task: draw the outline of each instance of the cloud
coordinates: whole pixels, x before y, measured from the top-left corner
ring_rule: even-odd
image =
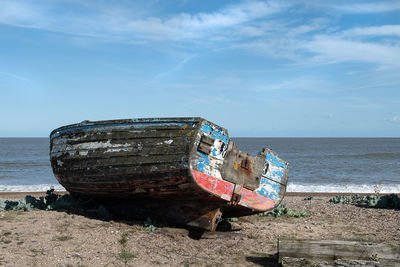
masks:
[[[31,82],[33,81],[29,79],[22,76],[6,72],[0,72],[0,76],[4,76],[17,80],[27,82]]]
[[[42,17],[40,13],[36,10],[35,6],[23,4],[18,2],[10,1],[1,1],[0,18],[0,23],[7,24],[15,26],[31,28],[35,28],[39,24],[41,23]]]
[[[400,116],[393,116],[393,117],[385,119],[387,121],[398,123],[400,123]]]
[[[185,13],[174,14],[167,16],[144,16],[132,9],[128,11],[122,7],[109,6],[99,4],[91,6],[87,4],[79,6],[79,3],[74,3],[77,10],[85,10],[80,13],[68,13],[52,2],[42,2],[42,5],[25,2],[3,1],[0,11],[0,23],[21,27],[34,28],[76,35],[88,36],[111,39],[136,41],[141,39],[148,40],[183,40],[201,38],[212,35],[218,35],[224,29],[230,28],[283,11],[286,6],[280,2],[244,1],[237,4],[229,5],[214,12],[207,13],[203,12],[193,14]]]
[[[315,37],[313,41],[305,42],[299,47],[315,54],[314,60],[318,62],[332,63],[336,63],[350,61],[359,61],[400,67],[400,46],[367,42],[345,40],[334,36],[324,35],[320,35]]]
[[[182,60],[177,63],[177,65],[168,70],[161,73],[156,76],[156,79],[159,78],[166,76],[176,71],[178,71],[182,69],[186,63],[187,63],[191,60],[197,57],[198,56],[197,54],[193,54],[186,57]]]
[[[334,4],[317,3],[316,6],[322,6],[344,12],[349,13],[375,13],[390,12],[398,10],[400,10],[400,2],[396,1],[380,1],[367,3],[363,2],[359,3],[349,3],[349,1],[346,1],[346,4],[340,4],[339,5],[337,1],[333,1]]]
[[[293,95],[304,94],[308,95],[310,94],[314,95],[319,94],[332,94],[332,83],[319,77],[307,76],[302,76],[304,77],[292,78],[293,79],[288,78],[284,81],[275,83],[271,83],[264,85],[259,86],[254,89],[254,91],[259,92],[268,92],[270,93],[277,92],[280,94],[285,91],[289,91]]]
[[[315,2],[306,5],[296,2],[290,3],[274,0],[268,2],[252,0],[232,4],[207,12],[190,13],[186,12],[168,13],[144,11],[137,7],[127,6],[126,2],[111,5],[107,2],[97,1],[93,3],[74,1],[55,1],[25,2],[0,0],[0,23],[21,27],[40,29],[68,34],[72,43],[81,46],[91,46],[91,39],[112,42],[122,42],[139,45],[161,42],[169,42],[180,47],[188,43],[198,47],[216,49],[249,49],[270,57],[290,60],[293,64],[324,64],[354,61],[373,63],[386,67],[400,66],[400,25],[380,25],[348,29],[343,25],[334,25],[327,14],[315,15],[314,13],[308,18],[301,19],[285,15],[288,11],[308,12],[307,6],[318,7],[322,6],[348,12],[383,12],[400,9],[400,2],[390,2],[384,1],[373,3],[343,4],[326,4],[322,2]],[[170,71],[177,70],[188,61],[184,60]],[[384,37],[377,41],[379,36]],[[162,76],[171,72],[167,71]],[[374,36],[374,40],[368,38]]]
[[[352,37],[353,36],[393,36],[400,37],[400,25],[384,25],[380,26],[370,27],[366,27],[360,28],[360,27],[347,30],[343,31],[343,35],[346,36]]]

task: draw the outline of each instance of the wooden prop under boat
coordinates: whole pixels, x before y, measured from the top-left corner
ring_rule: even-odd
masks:
[[[227,130],[202,118],[151,118],[149,119],[136,119],[101,121],[85,121],[53,130],[50,135],[50,160],[55,177],[72,195],[102,199],[113,199],[132,203],[129,212],[160,215],[172,221],[213,231],[222,217],[238,217],[267,211],[276,207],[284,197],[288,176],[289,163],[278,157],[276,153],[270,149],[265,148],[256,156],[252,156],[239,150],[229,137]]]

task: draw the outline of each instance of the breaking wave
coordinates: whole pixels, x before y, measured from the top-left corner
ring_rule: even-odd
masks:
[[[289,183],[287,189],[288,192],[311,192],[334,193],[375,193],[375,189],[379,189],[379,193],[400,193],[400,184],[385,184],[381,185],[365,184],[359,184],[361,185],[353,184],[315,184],[309,185],[301,184]]]
[[[53,189],[56,191],[66,191],[64,187],[63,187],[59,184],[39,184],[37,185],[0,185],[0,192],[45,192],[48,190]]]
[[[303,184],[289,183],[287,190],[289,192],[304,192],[339,193],[375,193],[375,186],[372,184],[359,184],[361,185],[353,184]],[[39,184],[37,185],[0,185],[0,192],[44,192],[52,188],[56,191],[66,191],[65,188],[58,184]],[[378,185],[379,193],[400,193],[400,184],[385,184],[381,185]]]

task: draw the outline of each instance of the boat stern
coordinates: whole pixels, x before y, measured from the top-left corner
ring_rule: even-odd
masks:
[[[194,147],[196,151],[192,151],[191,168],[191,174],[196,184],[211,195],[217,197],[218,200],[225,201],[224,216],[240,216],[263,212],[270,210],[279,205],[285,194],[288,177],[289,163],[278,157],[277,153],[272,150],[267,148],[263,149],[259,155],[253,156],[239,150],[234,143],[228,136],[226,130],[205,120],[198,134],[197,143]]]

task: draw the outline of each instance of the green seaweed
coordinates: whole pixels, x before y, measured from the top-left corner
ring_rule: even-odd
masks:
[[[359,196],[358,194],[351,196],[336,196],[330,199],[329,202],[337,204],[339,203],[342,204],[352,204],[363,205],[367,207],[373,208],[396,209],[400,209],[400,198],[395,194],[386,195],[379,197],[376,195]]]
[[[153,232],[158,228],[155,225],[155,224],[150,217],[147,217],[147,218],[143,225],[145,230]]]
[[[4,200],[0,198],[0,211],[8,211],[17,210],[30,211],[35,209],[42,210],[66,210],[74,208],[94,211],[98,216],[108,219],[112,218],[112,215],[106,208],[95,201],[90,199],[86,200],[75,198],[68,194],[61,195],[55,194],[53,189],[47,191],[45,197],[39,197],[38,199],[32,196],[28,195],[18,201],[14,201]]]
[[[394,194],[389,194],[391,195],[385,195],[381,197],[380,198],[377,203],[376,206],[376,207],[380,208],[393,209],[400,209],[400,199],[398,195]]]
[[[0,198],[0,211],[4,211],[7,205],[5,201],[4,200]]]
[[[258,216],[265,216],[280,217],[284,216],[287,217],[293,217],[297,218],[304,217],[309,217],[309,215],[308,213],[304,211],[300,211],[300,212],[286,207],[284,204],[279,204],[274,210],[261,213],[258,214]]]

